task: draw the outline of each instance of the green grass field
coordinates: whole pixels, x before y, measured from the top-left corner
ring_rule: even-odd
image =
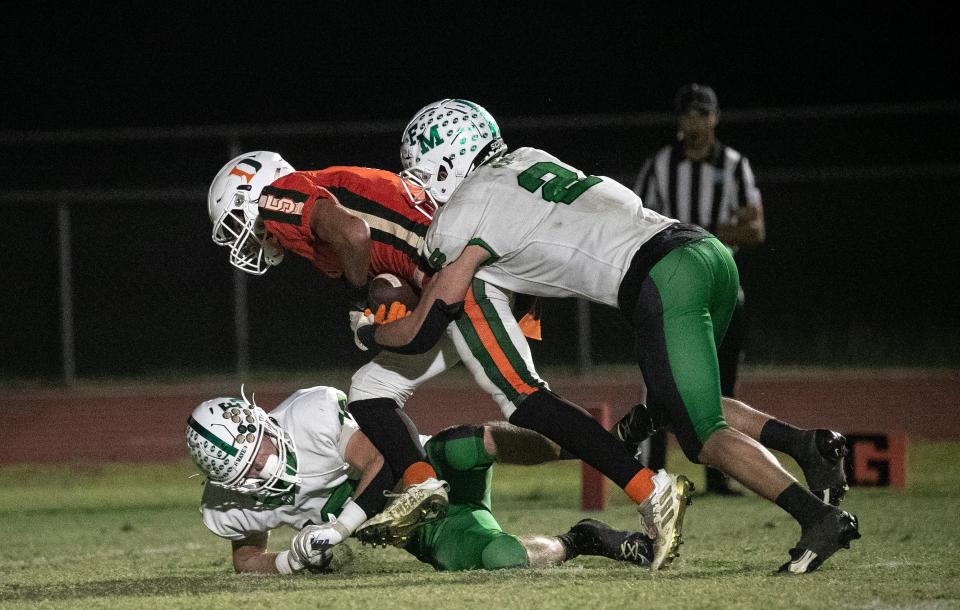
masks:
[[[923,443],[912,446],[909,488],[903,491],[854,488],[844,506],[861,517],[863,538],[848,551],[840,551],[816,573],[796,578],[771,575],[798,537],[798,527],[779,509],[752,496],[737,498],[697,497],[688,515],[680,561],[658,573],[597,558],[579,558],[558,568],[533,571],[438,573],[397,549],[371,549],[348,542],[349,556],[339,572],[320,576],[263,577],[234,575],[229,559],[229,544],[214,537],[200,523],[197,506],[201,488],[189,462],[163,466],[112,465],[84,468],[7,466],[0,473],[0,607],[169,608],[285,607],[522,608],[817,608],[960,607],[960,443]],[[561,533],[579,518],[579,463],[564,463],[535,467],[495,467],[494,508],[505,530],[517,533]],[[635,527],[636,515],[617,489],[611,489],[611,507],[599,517],[619,527]],[[702,472],[671,453],[671,467],[701,482]],[[289,529],[274,534],[270,548],[281,549],[289,541]]]

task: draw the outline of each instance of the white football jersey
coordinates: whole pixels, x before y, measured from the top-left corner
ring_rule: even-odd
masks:
[[[302,480],[293,498],[261,501],[256,498],[209,484],[205,485],[200,508],[203,522],[214,534],[230,540],[238,540],[285,525],[300,529],[310,521],[321,524],[328,513],[338,514],[343,503],[350,497],[360,474],[349,467],[343,458],[348,440],[359,427],[346,411],[346,395],[335,388],[320,386],[297,391],[269,413],[292,436],[298,461],[298,475]]]
[[[438,269],[458,258],[467,245],[480,245],[489,251],[491,258],[476,272],[476,277],[502,288],[530,295],[548,297],[579,297],[616,307],[620,283],[636,251],[653,236],[678,221],[644,208],[635,192],[607,177],[586,175],[545,152],[534,148],[519,148],[479,168],[469,176],[436,215],[426,235],[425,247],[431,266]]]

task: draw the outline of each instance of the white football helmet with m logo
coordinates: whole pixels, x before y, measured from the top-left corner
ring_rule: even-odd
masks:
[[[208,192],[208,211],[213,227],[212,238],[215,244],[230,247],[230,263],[240,270],[261,276],[271,266],[279,264],[283,257],[283,249],[274,237],[267,233],[260,217],[257,201],[263,188],[279,178],[295,171],[279,154],[267,151],[254,151],[236,157],[221,169],[213,181]]]
[[[431,104],[419,110],[404,130],[401,148],[402,177],[422,185],[431,198],[438,204],[446,203],[459,185],[467,175],[482,164],[507,150],[496,121],[485,109],[477,104],[462,99],[445,99]]]

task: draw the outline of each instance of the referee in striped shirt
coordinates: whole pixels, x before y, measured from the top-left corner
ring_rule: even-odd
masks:
[[[681,221],[699,225],[713,234],[729,247],[734,254],[742,247],[758,245],[764,241],[765,231],[760,193],[747,157],[718,141],[715,132],[719,117],[717,96],[711,87],[694,83],[680,87],[675,99],[678,127],[678,141],[662,148],[646,160],[639,174],[634,190],[641,198],[644,206]],[[741,288],[738,302],[723,342],[718,349],[722,395],[734,398],[738,367],[743,351],[746,331],[744,316],[744,296]],[[707,467],[707,493],[733,494],[724,475],[716,470]],[[652,439],[649,459],[651,468],[662,468],[666,447],[664,434],[660,433]]]

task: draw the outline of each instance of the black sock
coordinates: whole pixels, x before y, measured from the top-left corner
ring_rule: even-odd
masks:
[[[771,419],[765,423],[761,430],[759,441],[765,447],[783,452],[795,458],[802,453],[808,441],[806,437],[806,430],[800,429],[776,419]]]
[[[416,427],[413,423],[392,399],[384,398],[353,401],[347,406],[360,428],[382,455],[395,480],[402,480],[404,472],[412,463],[425,460],[425,453],[421,445]]]
[[[802,530],[818,521],[835,509],[822,501],[797,483],[793,483],[776,498],[775,503],[787,512],[800,523]]]
[[[623,443],[617,440],[583,409],[561,398],[549,390],[541,389],[526,398],[509,418],[510,423],[538,432],[593,467],[623,489],[642,468]]]
[[[383,492],[392,490],[397,481],[394,477],[389,467],[384,464],[362,493],[354,498],[354,502],[370,517],[380,512],[385,506],[387,502],[387,498]]]

